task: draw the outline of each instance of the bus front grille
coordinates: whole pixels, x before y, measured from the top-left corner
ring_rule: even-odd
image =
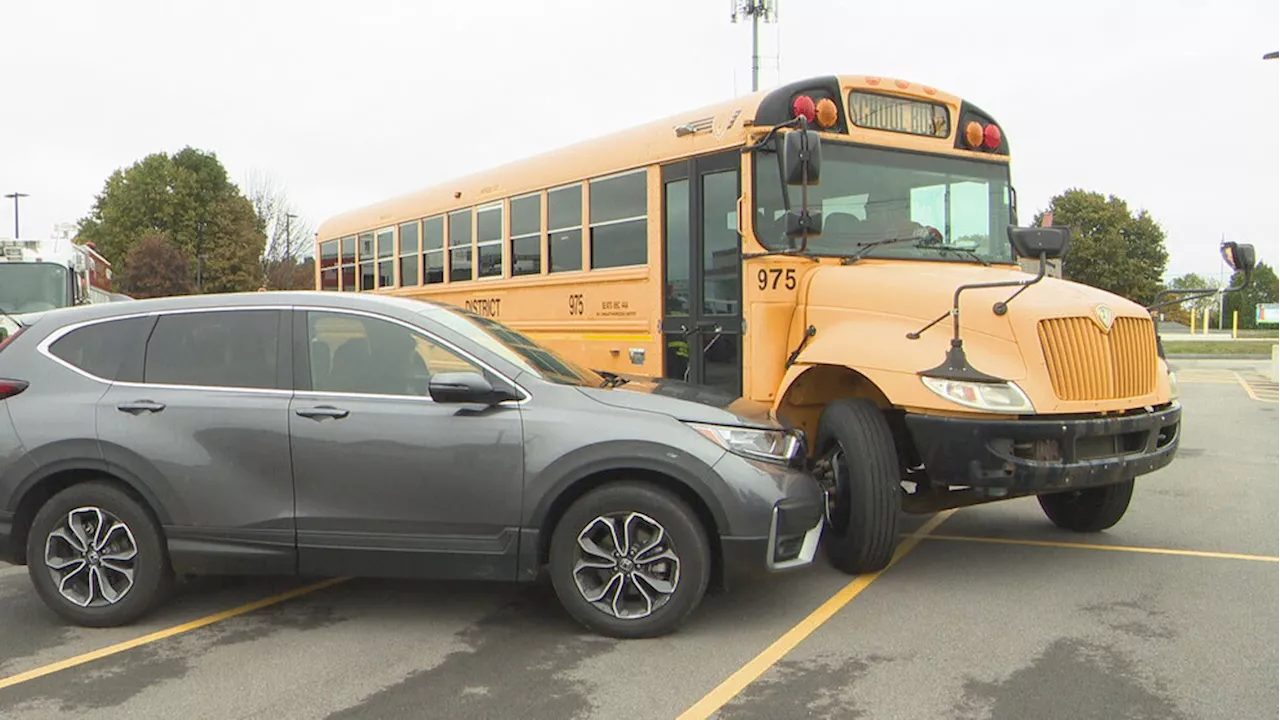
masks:
[[[1055,393],[1059,399],[1069,401],[1092,401],[1117,399],[1147,395],[1155,390],[1157,378],[1157,352],[1152,324],[1149,319],[1125,317],[1116,318],[1109,334],[1089,317],[1043,319],[1038,323],[1039,338]]]

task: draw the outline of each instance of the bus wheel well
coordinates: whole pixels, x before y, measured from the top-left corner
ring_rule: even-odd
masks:
[[[9,548],[0,548],[0,560],[5,555],[16,564],[26,564],[26,546],[31,525],[40,508],[57,494],[73,486],[92,481],[106,481],[122,490],[148,512],[159,528],[159,522],[154,510],[142,495],[126,482],[119,478],[99,470],[85,469],[67,469],[52,474],[40,480],[27,490],[19,502],[15,513]]]
[[[809,451],[813,457],[822,449],[816,447],[819,421],[824,407],[833,400],[860,398],[872,401],[885,413],[904,470],[918,464],[914,443],[903,418],[903,413],[895,408],[884,393],[866,376],[850,368],[832,365],[814,365],[797,377],[786,389],[777,407],[778,417],[784,424],[802,429],[809,440]]]
[[[539,534],[538,563],[541,568],[549,562],[551,538],[560,519],[575,501],[592,490],[612,482],[625,480],[646,482],[674,493],[694,511],[707,534],[712,559],[711,585],[719,585],[723,580],[723,565],[718,526],[710,509],[701,497],[690,487],[674,477],[654,470],[630,468],[615,468],[594,473],[576,480],[553,501],[541,525]]]

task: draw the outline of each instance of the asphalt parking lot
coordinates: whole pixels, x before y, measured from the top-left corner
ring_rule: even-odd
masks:
[[[138,626],[98,631],[64,626],[38,600],[23,569],[0,564],[0,716],[8,720],[78,716],[148,718],[557,718],[591,717],[850,718],[1274,718],[1278,687],[1277,409],[1275,385],[1251,374],[1248,365],[1198,363],[1181,374],[1185,424],[1180,457],[1172,466],[1141,481],[1127,518],[1107,533],[1086,537],[1057,531],[1032,499],[912,519],[897,562],[879,575],[853,579],[825,566],[709,597],[684,630],[660,640],[619,642],[584,634],[560,609],[549,587],[348,580],[202,579],[184,583],[171,603]]]

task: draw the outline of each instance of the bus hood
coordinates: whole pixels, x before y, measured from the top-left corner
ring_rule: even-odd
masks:
[[[734,425],[772,429],[780,427],[771,415],[769,406],[741,397],[736,397],[709,387],[695,385],[677,380],[626,375],[626,384],[610,388],[598,388],[580,387],[580,391],[597,402],[614,407],[665,414],[680,420],[725,425]]]
[[[986,266],[954,262],[885,261],[864,260],[849,266],[824,266],[815,270],[809,284],[806,305],[810,317],[832,311],[854,311],[863,317],[876,316],[881,320],[918,323],[913,332],[952,310],[955,291],[960,285],[1029,280],[1035,276],[1007,266]],[[967,289],[960,296],[960,318],[963,338],[975,333],[1006,341],[1028,340],[1036,336],[1035,324],[1039,319],[1055,317],[1093,317],[1105,305],[1114,317],[1150,317],[1143,306],[1094,287],[1047,276],[1024,290],[1008,304],[1006,313],[998,316],[992,309],[997,302],[1009,300],[1020,288],[1015,286]],[[950,338],[953,320],[947,317],[921,336]]]

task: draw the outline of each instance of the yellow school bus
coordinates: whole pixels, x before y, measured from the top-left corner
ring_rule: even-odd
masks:
[[[377,292],[446,302],[497,320],[587,367],[634,382],[678,386],[681,381],[768,403],[781,421],[804,431],[813,471],[832,490],[825,544],[833,565],[853,574],[884,568],[897,544],[899,510],[919,513],[1035,494],[1051,522],[1076,531],[1101,531],[1117,522],[1128,507],[1134,478],[1169,464],[1179,443],[1180,405],[1147,310],[1123,298],[1053,276],[1070,238],[1066,228],[1017,228],[1008,138],[995,118],[966,100],[925,84],[884,77],[841,75],[807,79],[598,138],[338,215],[324,222],[317,235],[317,289]]]

